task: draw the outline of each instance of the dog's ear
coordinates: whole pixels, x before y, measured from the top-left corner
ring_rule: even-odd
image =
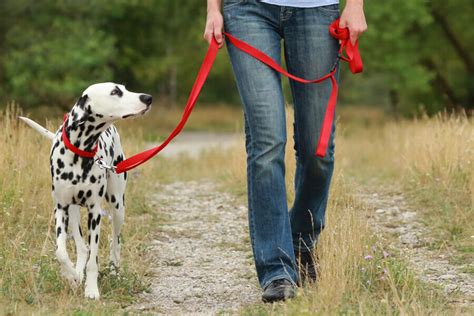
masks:
[[[81,109],[84,109],[84,107],[87,101],[88,97],[88,95],[86,94],[82,96],[81,96],[76,103]]]

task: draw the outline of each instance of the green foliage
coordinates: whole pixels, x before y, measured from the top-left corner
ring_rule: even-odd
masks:
[[[5,103],[13,99],[28,107],[45,104],[53,104],[68,107],[85,87],[94,82],[113,81],[124,83],[131,89],[158,95],[170,104],[182,103],[188,94],[207,47],[202,37],[206,14],[205,1],[165,0],[75,0],[48,1],[14,0],[2,0],[0,5],[0,102]],[[422,109],[430,114],[443,109],[472,109],[474,102],[473,59],[472,55],[474,30],[468,27],[472,13],[471,0],[447,1],[414,0],[410,1],[391,0],[387,1],[366,1],[365,8],[369,28],[360,41],[365,67],[364,75],[352,77],[343,65],[344,89],[341,89],[341,100],[347,103],[386,104],[398,113],[412,114]],[[215,102],[240,103],[225,49],[219,54],[200,101]]]
[[[462,52],[472,52],[474,42],[467,40],[474,36],[474,32],[465,28],[472,16],[472,3],[467,0],[456,1],[456,2],[417,0],[413,1],[366,1],[366,15],[369,27],[367,33],[362,36],[360,43],[366,68],[366,79],[372,83],[373,78],[385,81],[382,91],[386,94],[390,93],[392,106],[405,113],[412,113],[422,108],[429,113],[434,113],[446,107],[450,109],[462,108],[471,109],[474,104],[474,87],[472,81],[473,69],[468,66]],[[380,87],[371,90],[373,96],[380,92]],[[460,42],[459,48],[453,43]]]

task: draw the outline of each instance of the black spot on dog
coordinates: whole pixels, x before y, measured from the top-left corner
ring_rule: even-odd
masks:
[[[87,128],[85,135],[85,136],[89,136],[89,134],[96,128],[92,125],[89,125]],[[87,140],[86,143],[87,145]]]
[[[59,158],[57,160],[57,164],[58,168],[59,168],[63,169],[65,165],[63,161]]]
[[[74,173],[73,172],[69,172],[68,177],[69,180],[72,180],[74,177]]]
[[[81,237],[83,237],[83,235],[82,230],[80,225],[78,225],[78,229]]]
[[[98,195],[99,193],[99,197],[102,197],[104,192],[104,185],[102,185],[100,189]],[[99,178],[100,180],[100,177]]]
[[[123,161],[123,155],[120,154],[113,163],[115,165],[116,165],[122,161]]]
[[[61,179],[66,180],[68,179],[68,174],[67,173],[63,173],[62,175],[61,173]]]
[[[99,238],[98,234],[96,234],[95,241],[96,245],[98,242],[98,236]],[[96,258],[97,258],[97,257],[96,256]]]
[[[125,181],[127,178],[127,172],[125,172],[123,173],[124,179]]]
[[[61,233],[61,227],[58,227],[57,230],[57,236],[58,238]]]
[[[92,230],[95,230],[96,226],[97,222],[96,224],[96,220],[92,219],[91,224]]]
[[[94,163],[94,159],[87,158],[83,158],[85,159],[82,159],[81,167],[83,172],[82,175],[83,180],[85,180],[87,177],[92,168]]]
[[[56,173],[58,176],[61,172],[59,168],[56,169]]]
[[[89,233],[88,239],[88,243],[90,246],[91,241],[91,237]]]
[[[76,103],[77,107],[78,106],[82,109],[84,109],[85,104],[88,98],[88,97],[87,93],[86,95],[80,97]]]
[[[65,154],[65,149],[63,146],[60,150],[60,154],[63,155]]]
[[[109,197],[107,193],[105,193],[105,198],[108,203],[109,201]]]
[[[84,191],[83,190],[79,190],[78,194],[78,198],[81,199],[83,196],[84,195]]]
[[[88,190],[86,194],[87,198],[90,198],[92,195],[92,191],[90,190]]]
[[[101,220],[101,215],[99,214],[96,219],[96,224],[99,225]]]
[[[78,184],[77,183],[77,180],[73,180],[72,183],[74,185]]]
[[[94,123],[96,121],[94,117],[92,116],[88,116],[87,119],[88,122]]]
[[[118,202],[115,206],[116,209],[119,209],[119,204]]]
[[[98,130],[105,126],[106,123],[104,122],[99,124],[94,128],[97,130]]]
[[[97,116],[95,117],[102,118],[103,118],[103,115],[98,113],[94,114]]]
[[[90,182],[93,183],[95,183],[97,180],[95,176],[93,174],[90,178]]]
[[[120,235],[117,235],[117,241],[119,245],[120,243]]]
[[[93,216],[92,213],[89,213],[88,216],[88,230],[92,229],[91,228],[91,224]]]
[[[116,199],[114,195],[111,195],[111,203],[115,203],[116,201]]]

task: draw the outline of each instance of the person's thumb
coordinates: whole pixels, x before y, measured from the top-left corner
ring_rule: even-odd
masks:
[[[347,27],[347,23],[345,19],[341,19],[339,22],[339,27],[341,28],[345,28]]]

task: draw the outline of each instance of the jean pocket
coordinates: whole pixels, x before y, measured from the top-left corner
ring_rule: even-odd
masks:
[[[242,3],[248,1],[246,0],[224,0],[223,8],[226,9],[227,9],[234,6]]]
[[[338,16],[339,14],[339,4],[333,4],[331,5],[322,6],[315,8],[319,11],[324,14],[332,16]]]

